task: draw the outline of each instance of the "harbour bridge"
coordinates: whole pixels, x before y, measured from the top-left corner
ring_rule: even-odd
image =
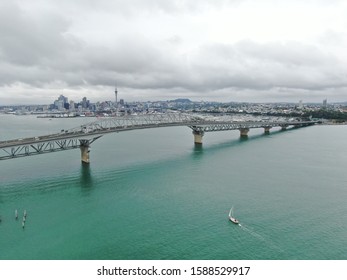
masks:
[[[95,121],[67,130],[62,130],[57,133],[33,137],[0,141],[0,160],[12,159],[22,157],[80,148],[82,162],[89,163],[90,145],[105,134],[133,130],[177,126],[186,126],[192,129],[195,144],[202,144],[202,138],[206,132],[233,130],[240,130],[240,137],[247,137],[249,130],[253,128],[263,128],[265,133],[269,133],[271,128],[278,127],[285,131],[288,127],[298,128],[316,124],[318,121],[239,121],[235,121],[230,118],[214,117],[180,113],[173,113],[159,114],[155,114],[133,115],[101,118]]]

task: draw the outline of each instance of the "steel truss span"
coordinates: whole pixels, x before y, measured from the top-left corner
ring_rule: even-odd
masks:
[[[236,122],[232,123],[218,122],[206,122],[206,124],[198,125],[189,125],[189,126],[193,131],[200,132],[212,132],[216,131],[235,130],[245,129],[258,128],[262,128],[285,127],[292,126],[298,128],[315,124],[315,122]]]
[[[286,127],[290,126],[299,127],[311,125],[318,123],[313,121],[271,122],[234,122],[231,117],[217,118],[210,116],[198,116],[193,114],[175,113],[169,113],[167,114],[154,114],[136,115],[108,118],[101,118],[95,121],[70,129],[62,131],[58,133],[27,138],[13,139],[4,141],[0,141],[0,160],[22,157],[79,148],[82,146],[87,147],[104,134],[116,132],[122,132],[130,130],[153,128],[159,127],[182,126],[190,127],[194,133],[200,133],[217,131],[258,128]]]
[[[10,159],[15,158],[28,156],[48,153],[73,149],[80,148],[81,145],[86,145],[83,143],[88,143],[88,145],[95,141],[100,136],[92,139],[78,139],[74,138],[53,140],[44,142],[28,144],[19,145],[6,148],[2,148],[0,152],[0,160]]]

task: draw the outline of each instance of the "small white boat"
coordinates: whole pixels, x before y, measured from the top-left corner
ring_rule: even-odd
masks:
[[[233,208],[231,208],[229,212],[229,220],[234,223],[237,224],[239,224],[239,221],[234,217],[232,212]]]

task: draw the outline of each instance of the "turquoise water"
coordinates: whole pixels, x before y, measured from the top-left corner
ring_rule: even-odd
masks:
[[[192,131],[186,127],[150,129],[105,135],[92,144],[90,166],[80,164],[80,150],[73,150],[10,160],[0,161],[0,214],[2,218],[0,225],[0,259],[208,259],[347,259],[347,150],[346,146],[347,126],[315,126],[282,132],[273,130],[270,135],[264,135],[261,129],[252,129],[247,140],[240,140],[238,131],[205,133],[203,147],[194,147]],[[40,135],[76,126],[93,119],[39,119],[31,117],[0,115],[1,140],[18,137]],[[231,205],[242,226],[231,224],[227,217]],[[24,209],[28,213],[26,225],[22,230],[21,223]],[[15,208],[19,213],[19,221],[14,218]]]

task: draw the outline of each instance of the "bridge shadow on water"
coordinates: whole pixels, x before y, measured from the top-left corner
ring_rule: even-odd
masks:
[[[83,191],[89,191],[93,188],[94,184],[93,179],[91,172],[90,164],[82,163],[81,166],[80,181],[80,185]]]
[[[232,148],[245,144],[251,141],[254,141],[265,138],[270,137],[287,132],[296,128],[290,128],[285,131],[279,130],[274,131],[269,133],[265,133],[254,135],[244,137],[240,137],[236,139],[233,139],[229,141],[222,142],[220,143],[207,146],[207,147],[202,144],[195,144],[193,148],[192,157],[195,158],[200,158],[204,153],[206,151],[212,152],[213,151],[219,151],[223,149]]]

